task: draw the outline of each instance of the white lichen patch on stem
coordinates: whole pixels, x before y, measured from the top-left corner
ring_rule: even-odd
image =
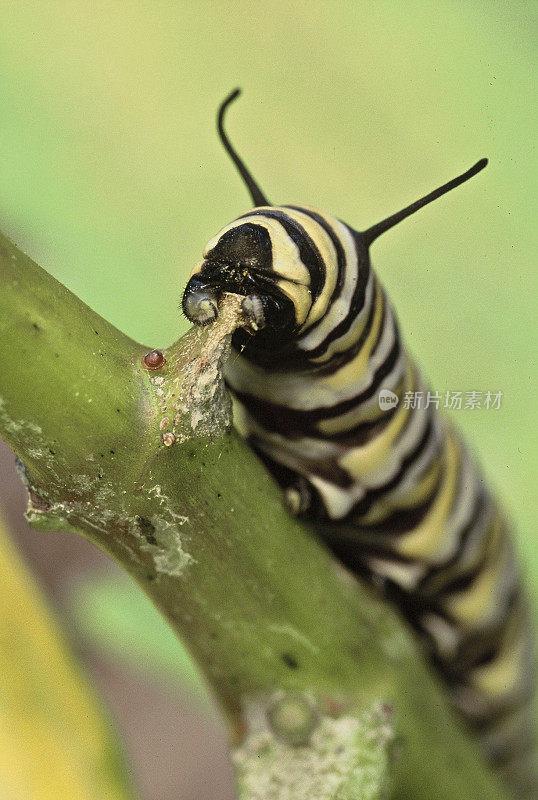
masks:
[[[211,432],[218,427],[225,428],[231,425],[231,404],[226,393],[221,372],[222,363],[229,355],[231,344],[231,335],[235,329],[246,321],[241,306],[242,296],[226,293],[219,304],[219,313],[217,319],[209,326],[207,336],[199,356],[188,365],[184,382],[182,403],[183,409],[190,417],[191,428],[199,433]]]
[[[194,329],[181,340],[181,362],[177,362],[172,348],[167,354],[168,367],[165,373],[150,378],[161,413],[158,423],[161,440],[165,446],[183,442],[194,434],[203,436],[221,433],[231,426],[232,419],[231,402],[225,387],[222,375],[222,364],[230,353],[231,335],[234,330],[247,322],[241,304],[243,297],[229,293],[224,295],[219,304],[219,313],[215,321],[206,327]]]
[[[2,428],[10,434],[16,437],[19,442],[24,446],[26,455],[35,461],[43,463],[56,482],[60,480],[57,472],[55,468],[56,460],[53,454],[49,443],[46,439],[40,426],[31,421],[13,417],[8,413],[4,399],[0,395],[0,424]]]
[[[159,485],[152,486],[146,491],[150,500],[159,502],[154,512],[147,520],[129,512],[128,507],[119,507],[113,502],[117,491],[111,482],[81,474],[72,476],[73,488],[70,498],[64,501],[54,500],[43,489],[39,495],[28,481],[23,464],[19,462],[19,471],[28,491],[29,503],[26,515],[29,522],[34,528],[42,530],[83,530],[88,527],[97,532],[105,539],[112,535],[111,530],[120,529],[126,533],[121,539],[121,547],[129,553],[129,562],[142,564],[146,556],[150,557],[157,578],[161,575],[179,577],[194,560],[185,549],[181,528],[189,519],[174,511],[170,499],[162,491]]]
[[[390,718],[381,705],[362,717],[344,716],[337,719],[323,716],[306,746],[293,746],[280,741],[267,726],[248,734],[241,746],[235,750],[234,759],[238,774],[241,800],[359,800],[383,800],[389,796],[388,776],[393,736]]]

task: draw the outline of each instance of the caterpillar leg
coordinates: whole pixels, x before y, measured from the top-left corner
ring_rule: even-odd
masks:
[[[312,500],[312,494],[308,483],[303,477],[298,477],[295,483],[285,488],[283,493],[284,497],[284,501],[288,509],[294,516],[298,516],[307,511],[311,504]]]

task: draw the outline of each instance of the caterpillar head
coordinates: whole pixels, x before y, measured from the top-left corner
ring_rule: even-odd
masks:
[[[195,268],[185,290],[182,303],[183,311],[189,320],[199,325],[205,325],[213,321],[218,315],[219,301],[225,292],[243,296],[242,307],[247,322],[245,328],[251,335],[265,330],[266,335],[258,338],[267,339],[269,332],[279,337],[291,334],[296,324],[296,317],[292,282],[272,270],[273,259],[271,239],[266,229],[253,223],[237,220],[212,239],[205,249],[203,259]]]

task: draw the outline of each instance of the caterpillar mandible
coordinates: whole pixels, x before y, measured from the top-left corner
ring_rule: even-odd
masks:
[[[370,264],[369,248],[382,233],[476,174],[488,164],[484,158],[461,175],[367,230],[359,232],[328,214],[308,206],[271,206],[224,131],[224,112],[240,92],[236,89],[220,106],[217,123],[220,139],[249,190],[255,208],[224,227],[207,245],[187,284],[181,305],[187,318],[200,326],[215,320],[223,292],[243,295],[242,308],[250,322],[233,334],[234,357],[228,360],[225,378],[241,412],[241,431],[281,485],[292,508],[313,522],[328,545],[349,569],[379,585],[416,630],[432,662],[446,683],[452,703],[478,738],[483,752],[519,797],[536,797],[534,741],[531,704],[534,687],[534,654],[527,609],[506,519],[484,484],[478,467],[452,424],[431,405],[419,408],[402,402],[406,393],[428,389],[402,342],[395,314]],[[399,400],[380,404],[380,391]]]

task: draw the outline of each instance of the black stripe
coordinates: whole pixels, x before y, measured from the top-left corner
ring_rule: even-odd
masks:
[[[512,735],[511,739],[503,741],[502,744],[497,745],[494,751],[488,753],[488,757],[496,770],[510,766],[511,762],[516,761],[524,757],[528,758],[533,754],[535,749],[534,730],[532,723],[528,719],[526,727],[519,728]]]
[[[315,358],[324,354],[331,342],[347,333],[356,318],[364,307],[366,290],[370,273],[370,265],[368,249],[359,232],[342,223],[349,231],[356,246],[356,259],[354,264],[346,264],[346,269],[354,269],[358,271],[358,281],[351,299],[348,313],[344,319],[334,327],[319,346],[308,352],[309,358]],[[299,247],[302,261],[309,270],[313,284],[311,288],[313,293],[313,299],[316,299],[325,278],[325,265],[317,248],[307,233],[302,227],[283,212],[276,210],[255,210],[237,218],[241,219],[253,215],[266,216],[280,221],[288,234]],[[324,228],[333,241],[337,240],[336,234],[332,237],[322,218],[317,219],[315,212],[309,212],[299,207],[287,206],[289,208],[298,210],[310,216]],[[320,284],[315,292],[314,268],[318,259],[322,266],[323,271]],[[314,256],[301,250],[301,242],[295,238],[298,232],[301,236],[304,244],[309,243],[315,252]],[[339,272],[338,281],[341,279],[340,260],[346,258],[340,241],[337,255]],[[296,231],[294,233],[291,226],[295,226]],[[338,295],[333,294],[333,299]]]
[[[447,677],[450,677],[451,682],[463,682],[471,671],[487,661],[494,661],[498,656],[503,643],[503,639],[513,613],[521,613],[520,601],[520,587],[515,587],[507,598],[505,611],[501,620],[487,626],[481,626],[467,633],[458,648],[457,652],[449,662],[440,655],[436,656],[436,662],[445,669]],[[463,629],[459,620],[453,617],[443,606],[443,596],[440,596],[436,603],[431,603],[430,607],[445,618],[461,633]]]
[[[310,410],[298,410],[264,400],[246,392],[238,392],[230,385],[231,390],[240,402],[242,402],[266,430],[278,432],[295,439],[301,434],[314,432],[314,423],[324,420],[334,418],[353,409],[373,396],[379,388],[381,383],[393,368],[400,354],[400,345],[399,338],[396,332],[394,345],[383,363],[374,374],[371,385],[362,392],[355,396],[334,406],[322,407]],[[316,429],[315,433],[318,438],[331,438],[320,433]]]
[[[414,450],[406,456],[396,476],[383,486],[369,491],[355,505],[345,517],[324,523],[321,532],[327,543],[348,568],[356,571],[368,555],[376,553],[381,556],[386,555],[389,559],[403,563],[411,562],[405,556],[401,556],[396,550],[385,546],[382,542],[378,545],[363,540],[361,533],[368,538],[385,535],[397,535],[408,532],[418,524],[428,511],[437,493],[442,477],[442,473],[436,483],[429,498],[424,503],[411,509],[397,510],[381,523],[365,525],[361,523],[360,516],[366,513],[374,501],[399,482],[426,445],[433,426],[430,420],[420,441]],[[315,508],[314,513],[308,516],[315,517]]]
[[[441,587],[435,591],[436,595],[439,591],[445,592],[445,587],[448,583],[443,583],[443,576],[454,568],[461,558],[470,537],[487,508],[487,502],[489,497],[484,489],[477,491],[470,519],[461,532],[458,546],[455,553],[442,565],[432,566],[419,584],[418,591],[428,594],[429,590],[428,586],[433,581],[439,580]],[[449,574],[447,580],[451,580]]]
[[[492,727],[499,724],[512,714],[522,710],[526,705],[530,703],[534,696],[534,685],[527,688],[518,698],[510,698],[509,702],[504,701],[476,719],[469,719],[468,722],[472,727],[473,731],[479,734],[485,732]]]
[[[316,245],[304,228],[297,222],[285,213],[277,210],[254,210],[238,218],[242,219],[253,215],[275,220],[280,223],[288,235],[297,246],[299,250],[301,260],[309,272],[311,281],[310,288],[313,302],[317,299],[323,287],[325,281],[326,265]]]
[[[303,457],[299,455],[287,454],[287,460],[296,463],[294,467],[276,460],[263,446],[263,439],[252,433],[248,439],[249,444],[260,456],[265,463],[276,465],[276,469],[271,471],[277,472],[282,470],[292,472],[296,475],[300,475],[304,471],[315,475],[339,488],[344,489],[350,488],[355,482],[344,469],[340,467],[336,459],[316,459]]]
[[[329,361],[322,363],[318,368],[314,368],[316,376],[322,377],[331,375],[347,363],[354,359],[359,353],[372,329],[375,317],[376,309],[376,298],[374,297],[363,329],[357,341],[343,352],[338,353],[331,357]],[[383,292],[381,295],[381,316],[377,338],[374,346],[372,349],[371,358],[375,353],[375,351],[384,332],[385,327],[389,310],[387,301]],[[308,356],[312,358],[312,352],[308,352]]]
[[[334,246],[337,258],[337,278],[334,290],[328,304],[327,311],[330,309],[334,300],[340,296],[344,285],[346,274],[346,261],[345,252],[339,237],[325,219],[315,212],[298,206],[288,205],[284,208],[288,208],[300,212],[314,220],[327,234]],[[323,318],[314,323],[308,328],[309,332],[317,327],[322,322]]]
[[[492,520],[490,535],[487,543],[484,543],[484,550],[478,562],[465,571],[462,572],[458,575],[454,576],[443,586],[442,591],[445,594],[450,594],[465,591],[471,588],[473,584],[480,575],[486,565],[486,563],[493,554],[488,549],[489,544],[495,525],[495,520]],[[505,529],[501,534],[501,540],[497,546],[502,546],[503,533],[506,535]]]
[[[345,519],[361,525],[360,517],[366,514],[370,509],[373,503],[388,492],[397,487],[413,464],[417,461],[428,444],[430,437],[436,432],[431,416],[419,441],[412,451],[405,456],[396,475],[391,479],[381,486],[368,491],[349,513]],[[445,473],[442,471],[428,499],[419,505],[409,509],[397,509],[383,521],[372,525],[367,525],[368,531],[387,534],[395,534],[406,533],[415,527],[427,512],[436,496]]]
[[[354,358],[358,354],[371,330],[375,316],[376,304],[371,302],[367,320],[357,342],[344,351],[331,357],[329,361],[319,365],[312,364],[310,360],[314,351],[307,351],[297,347],[295,341],[288,342],[283,348],[275,347],[269,350],[262,350],[260,359],[257,353],[255,358],[250,357],[251,350],[249,348],[249,359],[269,370],[274,369],[280,373],[304,372],[311,376],[321,377],[332,374]],[[241,345],[245,341],[249,343],[250,336],[240,329],[234,333],[233,345],[235,349],[242,353]],[[377,343],[383,331],[389,306],[383,291],[382,298],[382,315]]]
[[[347,448],[357,447],[366,444],[381,434],[396,414],[399,406],[395,405],[387,410],[379,411],[379,416],[357,424],[350,428],[334,433],[321,433],[316,430],[317,437],[331,442]],[[406,378],[404,371],[393,391],[399,396],[402,394]]]
[[[395,415],[398,409],[396,405],[388,410],[381,412],[380,417],[368,421],[359,423],[353,427],[342,432],[331,434],[322,434],[316,431],[316,436],[324,440],[330,441],[343,447],[350,448],[362,446],[376,438],[384,431]]]
[[[347,264],[347,269],[356,269],[358,272],[358,281],[353,295],[351,299],[349,312],[343,320],[335,326],[320,345],[309,352],[310,357],[313,358],[323,355],[331,342],[347,333],[356,318],[363,308],[365,303],[366,290],[370,273],[370,262],[368,250],[362,241],[359,234],[348,226],[346,226],[352,235],[356,248],[356,261],[354,265]]]

